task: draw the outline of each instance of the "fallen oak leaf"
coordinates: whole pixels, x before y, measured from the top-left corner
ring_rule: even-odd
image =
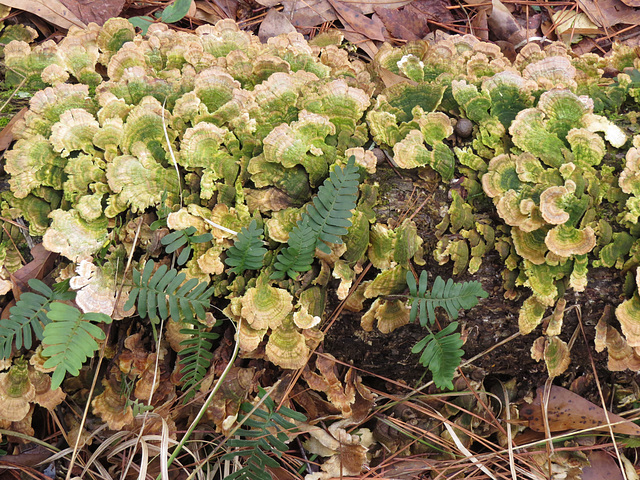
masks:
[[[591,20],[595,24],[604,28],[610,28],[615,25],[622,24],[630,24],[635,25],[640,24],[640,11],[636,9],[626,5],[619,0],[609,0],[596,2],[593,0],[578,0],[578,4],[580,8]]]
[[[574,393],[564,388],[552,385],[547,406],[547,415],[550,431],[554,432],[575,429],[583,429],[596,428],[601,431],[607,429],[607,415],[602,408]],[[520,410],[520,418],[528,421],[531,429],[537,432],[544,432],[545,428],[542,407],[542,401],[546,387],[539,387],[533,403],[523,406]],[[613,432],[628,435],[640,435],[640,427],[618,415],[609,412],[608,416]]]

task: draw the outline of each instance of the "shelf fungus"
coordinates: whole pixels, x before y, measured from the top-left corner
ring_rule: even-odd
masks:
[[[582,229],[580,229],[563,224],[553,227],[547,234],[545,238],[545,242],[550,251],[561,257],[569,257],[575,255],[583,255],[591,251],[594,247],[596,243],[596,239],[595,234],[592,228],[588,226]]]
[[[14,361],[13,366],[5,373],[0,373],[0,395],[3,407],[0,411],[0,420],[15,422],[20,422],[28,415],[31,409],[31,402],[35,401],[36,390],[28,375],[28,363],[24,360],[19,359]]]
[[[253,329],[260,330],[268,328],[274,329],[281,325],[293,308],[292,302],[293,298],[286,290],[279,288],[273,287],[263,282],[259,282],[257,286],[253,288],[249,288],[241,299],[242,308],[240,314]]]
[[[617,307],[615,311],[616,317],[620,323],[621,328],[628,344],[632,347],[640,347],[640,295],[636,292],[631,299],[626,300]]]
[[[377,320],[377,328],[382,333],[389,333],[409,323],[410,319],[410,309],[405,303],[400,300],[384,300],[377,298],[373,303],[368,311],[361,317],[361,326],[366,331],[372,331],[374,322]]]
[[[265,352],[268,359],[274,364],[286,369],[299,369],[304,367],[308,361],[310,350],[306,344],[305,337],[299,330],[293,319],[293,315],[287,315],[280,325],[271,332],[265,348]]]
[[[592,266],[629,269],[637,264],[640,210],[640,136],[635,137],[622,166],[619,160],[628,135],[603,113],[640,101],[640,91],[629,73],[621,73],[616,84],[602,79],[606,68],[640,67],[636,52],[626,47],[615,47],[611,57],[574,56],[563,44],[525,45],[512,63],[496,46],[466,35],[411,42],[399,48],[382,45],[370,68],[339,47],[342,36],[331,31],[308,43],[299,33],[282,34],[264,43],[229,19],[196,28],[194,33],[176,31],[161,23],[151,25],[144,37],[125,19],[113,18],[100,27],[72,28],[65,40],[30,46],[32,31],[6,32],[17,37],[4,48],[8,85],[25,78],[28,88],[40,88],[29,101],[29,110],[15,127],[16,141],[5,157],[10,191],[2,193],[2,216],[28,220],[30,234],[43,236],[43,247],[81,265],[82,273],[73,278],[82,310],[108,312],[113,309],[110,263],[126,254],[159,258],[161,230],[152,233],[150,225],[157,220],[175,231],[193,225],[199,234],[212,233],[213,241],[194,245],[182,271],[191,279],[212,280],[215,295],[229,302],[224,312],[238,325],[238,340],[244,354],[263,355],[284,368],[300,368],[313,345],[322,338],[315,326],[322,317],[331,286],[351,311],[363,311],[366,300],[374,299],[363,326],[390,331],[406,321],[406,309],[398,302],[382,297],[406,291],[406,272],[414,265],[425,265],[422,233],[411,218],[387,224],[375,223],[378,186],[366,177],[378,167],[371,140],[400,167],[440,174],[451,203],[430,244],[438,263],[454,262],[454,273],[477,272],[494,249],[504,264],[505,297],[515,299],[520,287],[531,291],[519,314],[520,331],[531,333],[568,288],[583,292]],[[352,154],[356,157],[354,205],[350,217],[323,224],[307,244],[315,276],[298,277],[303,285],[269,280],[270,268],[297,248],[278,244],[307,241],[291,234],[334,167],[343,166]],[[255,275],[249,268],[238,274],[224,270],[238,233],[255,219],[259,240],[272,249]],[[133,420],[113,385],[106,385],[105,393],[94,401],[94,408],[118,429]],[[615,310],[630,349],[640,345],[636,323],[640,303],[637,292]],[[0,240],[1,273],[4,278],[20,264],[14,243],[20,236]],[[315,256],[313,247],[339,235],[343,244]],[[375,270],[366,281],[353,288],[368,259]],[[345,412],[351,407],[348,394],[336,404]],[[143,218],[139,242],[134,243],[134,227]],[[94,269],[98,258],[107,264],[102,275]]]

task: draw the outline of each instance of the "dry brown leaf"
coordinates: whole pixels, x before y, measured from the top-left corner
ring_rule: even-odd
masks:
[[[583,467],[581,480],[623,480],[624,477],[616,461],[604,451],[593,451],[588,454],[588,459],[591,465],[587,467]]]
[[[116,17],[121,13],[126,0],[59,0],[63,4],[81,20],[87,24],[93,22],[99,25],[103,25],[109,18]]]
[[[256,0],[256,3],[266,7],[273,7],[281,3],[281,1],[279,0]]]
[[[8,124],[0,132],[0,151],[6,150],[10,145],[14,139],[13,130],[17,122],[25,115],[28,110],[28,107],[24,107],[16,114],[15,114]]]
[[[415,0],[409,6],[428,20],[442,24],[451,24],[455,19],[449,8],[446,8],[452,4],[447,0]]]
[[[267,13],[260,25],[258,33],[258,36],[263,43],[266,43],[269,38],[282,34],[296,32],[295,28],[291,23],[286,15],[274,9],[270,9]]]
[[[67,7],[60,0],[0,0],[0,4],[28,12],[32,13],[55,25],[64,29],[68,29],[73,25],[83,28],[87,25],[80,19]]]
[[[344,35],[345,39],[360,48],[372,59],[373,59],[378,51],[378,48],[373,41],[369,40],[366,36],[355,32],[350,32],[345,30],[341,30]]]
[[[277,3],[281,3],[284,7],[283,11],[298,29],[309,29],[322,23],[334,21],[338,18],[335,11],[328,0],[307,0],[303,1],[295,0],[285,0]],[[411,0],[376,0],[367,2],[355,0],[348,0],[348,7],[364,14],[369,14],[374,12],[374,8],[378,7],[389,8],[397,8],[411,3]],[[261,0],[259,3],[271,5],[269,0]]]
[[[554,432],[575,429],[583,429],[596,427],[600,430],[607,430],[607,418],[603,409],[580,396],[564,388],[552,384],[550,393],[547,414],[550,432]],[[534,403],[523,406],[520,410],[520,417],[529,422],[529,428],[537,432],[544,432],[545,428],[541,404],[545,389],[539,386]],[[612,424],[611,428],[616,433],[631,435],[640,435],[640,426],[610,412],[608,416]]]
[[[351,8],[339,1],[332,0],[328,0],[331,5],[335,10],[340,20],[345,28],[353,32],[358,33],[371,40],[385,41],[384,32],[384,26],[381,20],[375,16],[371,18],[364,15],[355,9]]]
[[[624,4],[625,4],[631,7],[636,7],[640,6],[640,0],[622,0]]]
[[[487,18],[488,9],[479,7],[477,14],[473,17],[470,23],[472,29],[472,33],[480,39],[480,40],[488,42],[489,41],[489,37],[488,16]]]
[[[524,41],[529,37],[534,36],[535,32],[528,31],[518,23],[509,10],[498,0],[492,0],[492,11],[488,19],[488,24],[495,37],[501,40],[504,40],[514,45],[518,45]]]
[[[608,28],[620,24],[631,24],[636,25],[640,24],[640,10],[635,9],[626,5],[619,0],[598,0],[597,2],[593,0],[578,0],[578,4],[591,20],[592,22],[601,27]]]
[[[383,82],[385,87],[388,88],[398,83],[408,83],[415,86],[418,83],[414,81],[383,68],[378,68],[376,72],[379,78]]]
[[[376,13],[383,23],[392,38],[409,41],[420,40],[430,31],[427,22],[427,18],[419,13],[412,4],[400,9],[393,9],[378,7],[374,8]]]
[[[212,5],[205,1],[195,1],[196,11],[194,15],[193,15],[195,19],[202,20],[210,24],[214,24],[222,18],[226,18],[226,14],[222,10],[218,8],[214,5]]]
[[[19,269],[14,273],[10,277],[14,285],[14,297],[18,298],[21,291],[28,290],[28,280],[33,279],[41,279],[49,273],[53,267],[55,261],[59,254],[47,251],[41,243],[36,245],[31,249],[31,253],[33,260]]]

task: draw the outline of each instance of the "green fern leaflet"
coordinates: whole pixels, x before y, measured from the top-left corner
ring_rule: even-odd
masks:
[[[355,165],[355,156],[351,156],[344,168],[336,166],[318,190],[317,195],[290,234],[287,247],[278,254],[275,265],[276,272],[272,274],[271,279],[282,279],[287,275],[294,280],[299,273],[311,270],[316,248],[327,254],[331,254],[331,248],[324,242],[341,244],[343,240],[339,237],[348,233],[347,228],[351,226],[352,210],[356,208],[359,180],[359,167]]]
[[[184,265],[190,258],[193,244],[205,243],[213,239],[212,233],[207,233],[200,235],[195,235],[197,229],[193,226],[188,227],[188,228],[170,233],[162,238],[161,242],[165,247],[166,253],[172,253],[178,250],[179,248],[184,247],[177,259],[178,265]]]
[[[186,273],[179,273],[174,269],[170,269],[165,265],[161,265],[154,274],[155,262],[152,260],[148,260],[142,272],[134,268],[133,279],[134,286],[124,307],[126,309],[132,308],[137,302],[138,314],[143,318],[147,317],[154,321],[160,318],[165,320],[170,316],[176,320],[183,318],[187,321],[192,321],[195,315],[201,319],[205,319],[205,309],[209,307],[209,300],[213,293],[213,287],[207,289],[208,284],[204,282],[199,283],[197,279],[191,279],[185,282]]]
[[[252,220],[248,228],[242,227],[233,246],[228,249],[225,264],[232,268],[229,270],[237,275],[242,275],[245,270],[258,270],[262,267],[264,257],[268,250],[263,247],[263,243],[261,236],[263,233],[263,229],[257,227],[256,221]]]
[[[417,343],[412,349],[412,353],[422,353],[420,363],[432,372],[434,382],[438,388],[453,388],[452,379],[464,353],[462,349],[463,343],[459,333],[457,333],[458,323],[453,322],[439,332],[434,333],[431,329],[436,320],[435,307],[442,307],[452,319],[457,319],[460,309],[469,309],[478,304],[480,298],[486,298],[488,295],[478,281],[455,283],[451,278],[446,282],[439,276],[435,279],[432,290],[428,292],[428,275],[426,271],[422,271],[417,285],[415,278],[411,272],[407,273],[406,280],[409,287],[409,302],[411,306],[410,319],[412,323],[418,316],[421,326],[428,330],[429,334]]]
[[[260,408],[253,410],[254,406],[250,403],[246,402],[242,404],[241,409],[246,412],[252,412],[250,417],[239,415],[238,421],[249,427],[236,430],[235,435],[241,437],[232,439],[227,442],[231,447],[237,447],[241,449],[222,455],[222,460],[229,460],[239,456],[246,457],[245,466],[228,476],[224,480],[244,479],[249,480],[273,480],[265,467],[268,466],[274,468],[279,466],[278,462],[268,455],[270,453],[280,458],[287,449],[288,432],[296,432],[298,427],[286,418],[298,421],[306,421],[306,415],[284,407],[275,412],[275,403],[270,397],[264,398],[267,394],[263,388],[259,387],[258,397],[265,400],[262,405],[267,411]]]
[[[214,332],[206,331],[206,326],[197,321],[193,321],[194,329],[183,328],[179,332],[190,337],[180,343],[180,345],[187,347],[180,351],[180,357],[179,364],[182,366],[180,372],[182,376],[183,385],[183,389],[187,390],[184,402],[187,403],[195,394],[196,388],[204,378],[211,364],[213,356],[213,341],[220,336]],[[218,321],[216,325],[221,324]]]
[[[340,236],[348,234],[347,228],[351,226],[352,211],[355,207],[358,194],[359,176],[359,167],[355,165],[355,156],[351,155],[344,169],[337,166],[330,172],[330,177],[326,179],[308,209],[308,215],[310,219],[310,226],[318,232],[317,248],[327,254],[331,254],[331,250],[325,242],[337,244],[343,244]]]
[[[458,322],[453,322],[439,332],[434,333],[429,329],[430,333],[416,344],[412,349],[412,353],[423,353],[420,357],[420,363],[431,371],[435,385],[439,388],[443,388],[453,389],[453,385],[452,380],[456,370],[461,362],[461,357],[465,354],[462,349],[463,343],[460,334],[456,332],[458,326]]]
[[[55,368],[52,378],[51,387],[53,391],[60,386],[67,371],[75,376],[79,375],[80,369],[88,357],[92,357],[99,347],[96,340],[104,340],[106,336],[103,330],[92,322],[109,324],[112,320],[108,315],[101,313],[81,313],[79,309],[61,302],[55,302],[50,305],[50,309],[47,315],[50,321],[44,328],[43,349],[42,356],[49,357],[44,364],[44,368]]]
[[[310,225],[309,217],[303,215],[302,220],[298,221],[296,226],[290,233],[287,247],[278,254],[276,263],[274,266],[277,271],[272,274],[270,278],[277,279],[282,279],[287,275],[292,279],[296,278],[299,273],[309,271],[314,259],[317,240],[317,232]]]
[[[457,283],[450,279],[445,282],[440,276],[436,277],[431,291],[427,292],[428,282],[428,275],[426,271],[422,271],[417,286],[414,276],[407,271],[406,280],[410,292],[409,299],[412,306],[410,318],[411,323],[418,317],[421,325],[426,327],[435,323],[435,307],[442,307],[453,320],[458,319],[458,312],[461,309],[467,310],[478,304],[480,298],[487,298],[488,294],[484,291],[480,282],[476,281]]]
[[[32,338],[35,334],[37,340],[43,340],[43,329],[50,321],[47,315],[52,302],[71,300],[75,298],[75,292],[64,291],[54,291],[41,281],[37,279],[31,279],[27,282],[34,292],[26,292],[21,295],[15,306],[10,309],[10,315],[8,319],[0,320],[0,357],[4,359],[10,357],[14,340],[17,349],[25,348],[29,350],[32,346]]]

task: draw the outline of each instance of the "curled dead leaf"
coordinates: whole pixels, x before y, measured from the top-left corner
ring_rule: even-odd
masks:
[[[595,428],[599,430],[607,429],[607,414],[601,407],[566,389],[552,384],[546,413],[550,431],[554,432],[572,429],[580,429]],[[523,406],[520,410],[520,417],[529,422],[529,428],[537,432],[544,432],[545,428],[542,407],[545,387],[539,387],[533,403]],[[609,412],[608,416],[613,432],[630,435],[640,435],[640,427],[618,415]]]

